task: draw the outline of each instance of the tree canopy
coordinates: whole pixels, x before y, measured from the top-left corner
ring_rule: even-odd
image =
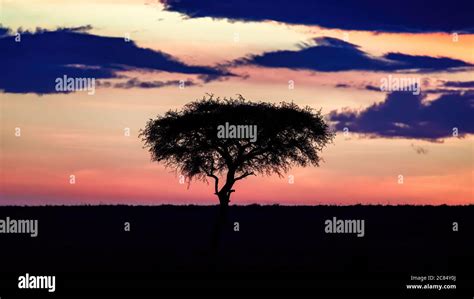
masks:
[[[163,115],[149,120],[140,135],[145,146],[150,152],[152,161],[161,162],[167,167],[174,169],[191,180],[214,180],[214,190],[222,205],[228,205],[234,183],[250,175],[267,175],[276,174],[281,176],[294,166],[319,166],[321,159],[318,153],[333,139],[334,135],[325,122],[320,110],[316,111],[309,107],[300,108],[296,104],[283,102],[278,104],[248,101],[241,96],[234,98],[220,98],[208,95],[201,99],[187,104],[179,111],[168,111]],[[219,132],[225,125],[246,128],[256,128],[256,138],[221,138]],[[219,183],[224,178],[224,184]]]

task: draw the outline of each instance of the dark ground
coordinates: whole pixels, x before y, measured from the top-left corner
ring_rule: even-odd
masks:
[[[218,252],[211,250],[212,238],[218,211],[218,207],[180,206],[133,207],[127,206],[82,206],[75,207],[0,207],[0,219],[39,219],[39,235],[35,239],[25,235],[0,234],[0,298],[4,299],[16,294],[27,295],[42,294],[54,297],[76,294],[80,297],[153,294],[182,295],[189,297],[233,294],[262,296],[287,295],[291,297],[304,294],[313,297],[321,295],[341,296],[353,298],[357,295],[374,298],[393,297],[432,297],[453,298],[459,296],[474,298],[474,206],[455,207],[371,206],[336,207],[332,206],[302,207],[264,206],[230,207],[228,225],[224,227]],[[411,275],[457,275],[457,290],[407,290]],[[359,239],[354,235],[324,234],[324,221],[335,216],[339,219],[365,219],[365,237]],[[57,275],[57,292],[52,296],[45,291],[17,290],[17,277],[28,272],[34,275]],[[459,222],[459,232],[452,232],[452,222]],[[131,225],[131,232],[125,232],[123,224],[128,221]],[[239,222],[240,231],[234,232],[234,222]],[[453,282],[432,281],[441,284]]]

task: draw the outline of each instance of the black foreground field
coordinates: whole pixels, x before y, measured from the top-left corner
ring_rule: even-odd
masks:
[[[352,298],[356,296],[393,297],[410,297],[474,298],[474,207],[357,206],[340,207],[330,206],[306,207],[262,206],[230,207],[226,225],[222,230],[218,250],[213,250],[213,234],[216,228],[218,207],[192,206],[77,206],[73,207],[0,207],[0,219],[39,219],[39,233],[36,238],[17,234],[0,234],[0,295],[2,299],[18,295],[39,295],[55,297],[75,294],[79,297],[128,295],[134,297],[147,294],[158,295],[208,296],[239,295],[272,296],[277,295],[338,296]],[[326,234],[324,221],[331,218],[365,220],[365,237],[359,238],[354,234]],[[53,295],[43,290],[17,290],[18,276],[25,274],[56,275],[56,291]],[[456,284],[456,290],[407,290],[406,284],[416,283],[409,278],[413,276],[433,276],[456,275],[456,281],[432,281],[433,284]],[[124,222],[130,222],[130,232],[124,230]],[[453,222],[459,223],[459,231],[453,231]],[[239,222],[239,231],[234,231],[235,222]]]

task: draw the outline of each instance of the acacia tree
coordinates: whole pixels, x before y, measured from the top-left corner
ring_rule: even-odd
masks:
[[[251,175],[261,174],[266,175],[276,174],[281,176],[293,166],[319,166],[320,160],[318,153],[335,137],[324,120],[320,110],[316,111],[309,107],[300,108],[296,104],[283,102],[279,104],[246,101],[240,94],[237,98],[221,99],[208,94],[201,99],[188,104],[180,111],[168,111],[164,115],[148,121],[145,128],[140,132],[140,137],[151,154],[152,161],[163,162],[166,167],[174,169],[185,176],[190,183],[193,179],[206,181],[213,180],[214,192],[218,197],[221,207],[228,207],[235,183]],[[247,138],[219,138],[218,127],[226,124],[256,127],[257,136],[253,139]]]

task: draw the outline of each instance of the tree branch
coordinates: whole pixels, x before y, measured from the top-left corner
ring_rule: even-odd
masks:
[[[214,178],[215,182],[215,194],[219,193],[218,192],[218,184],[219,180],[217,176],[211,173],[206,173],[208,177],[210,177]]]
[[[212,158],[211,163],[211,168],[210,172],[208,172],[204,171],[208,177],[210,177],[214,178],[215,182],[215,194],[218,194],[218,185],[219,179],[214,173],[215,169],[214,165],[214,161]]]
[[[236,181],[244,178],[251,175],[255,175],[255,173],[253,172],[245,172],[244,174],[234,179]]]

